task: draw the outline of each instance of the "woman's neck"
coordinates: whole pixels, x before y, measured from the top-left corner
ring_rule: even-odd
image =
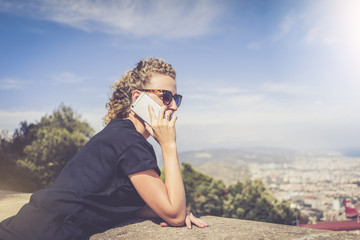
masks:
[[[146,130],[144,121],[141,119],[136,115],[132,112],[130,112],[128,117],[124,118],[130,120],[134,125],[136,129],[140,134],[144,136],[145,139],[147,139],[150,135],[148,131]]]

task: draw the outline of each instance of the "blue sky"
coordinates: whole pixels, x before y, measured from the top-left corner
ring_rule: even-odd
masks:
[[[324,150],[340,150],[359,149],[360,123],[360,43],[360,2],[355,0],[284,1],[186,0],[163,1],[159,0],[90,1],[80,0],[55,1],[47,0],[20,1],[0,0],[0,129],[12,132],[23,120],[34,122],[46,113],[50,113],[62,103],[71,106],[98,131],[102,129],[102,118],[106,112],[105,104],[111,94],[110,85],[135,66],[139,59],[153,56],[163,58],[177,69],[178,92],[185,96],[181,108],[178,112],[177,135],[180,151],[197,150],[214,148],[269,147]]]

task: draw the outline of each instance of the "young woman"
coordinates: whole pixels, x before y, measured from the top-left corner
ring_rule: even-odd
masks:
[[[206,227],[207,223],[186,212],[185,193],[181,175],[177,153],[175,124],[177,119],[173,114],[180,105],[182,96],[177,93],[175,78],[176,74],[175,69],[169,64],[160,59],[151,58],[147,60],[141,60],[133,70],[129,71],[118,81],[113,84],[114,92],[107,106],[108,112],[105,117],[106,127],[92,138],[67,164],[50,188],[35,192],[31,197],[30,202],[22,207],[18,214],[3,221],[0,225],[0,239],[55,240],[88,239],[93,234],[104,231],[117,225],[123,220],[135,215],[144,218],[161,217],[164,221],[160,226],[182,226],[186,224],[189,229],[193,223],[199,227]],[[143,91],[163,107],[159,112],[154,112],[153,108],[149,106],[149,111],[151,118],[151,127],[130,110],[130,106]],[[164,162],[165,178],[165,183],[160,180],[160,173],[153,148],[146,140],[150,135],[154,137],[161,147]]]

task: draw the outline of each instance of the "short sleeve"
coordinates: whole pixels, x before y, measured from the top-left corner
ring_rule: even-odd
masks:
[[[126,175],[130,175],[139,172],[151,169],[155,169],[155,170],[160,177],[160,171],[157,164],[155,153],[152,146],[148,144],[141,142],[133,144],[126,149],[121,156],[119,160],[119,165],[122,172]]]

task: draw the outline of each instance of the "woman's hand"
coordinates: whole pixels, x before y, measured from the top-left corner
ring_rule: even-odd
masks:
[[[210,226],[207,223],[199,218],[195,217],[191,212],[187,212],[186,217],[185,223],[187,228],[190,229],[192,228],[192,224],[193,224],[200,228],[204,228]],[[159,226],[166,227],[170,225],[165,222],[163,222],[159,224],[161,225]]]
[[[154,169],[150,169],[132,174],[129,175],[129,178],[136,190],[142,198],[156,214],[170,225],[175,226],[183,226],[186,221],[186,198],[177,154],[176,139],[175,122],[178,118],[174,116],[170,121],[173,111],[164,106],[160,109],[158,117],[157,119],[151,104],[149,110],[151,121],[151,128],[149,125],[145,125],[147,130],[157,141],[161,147],[164,162],[165,182],[162,181]]]
[[[160,110],[157,118],[154,112],[153,108],[150,104],[149,106],[149,110],[151,122],[151,126],[150,126],[146,124],[146,129],[155,139],[160,145],[160,146],[173,145],[171,146],[176,145],[176,136],[175,123],[177,119],[177,116],[173,116],[171,119],[172,111],[170,110],[166,110],[166,106],[163,106]]]

